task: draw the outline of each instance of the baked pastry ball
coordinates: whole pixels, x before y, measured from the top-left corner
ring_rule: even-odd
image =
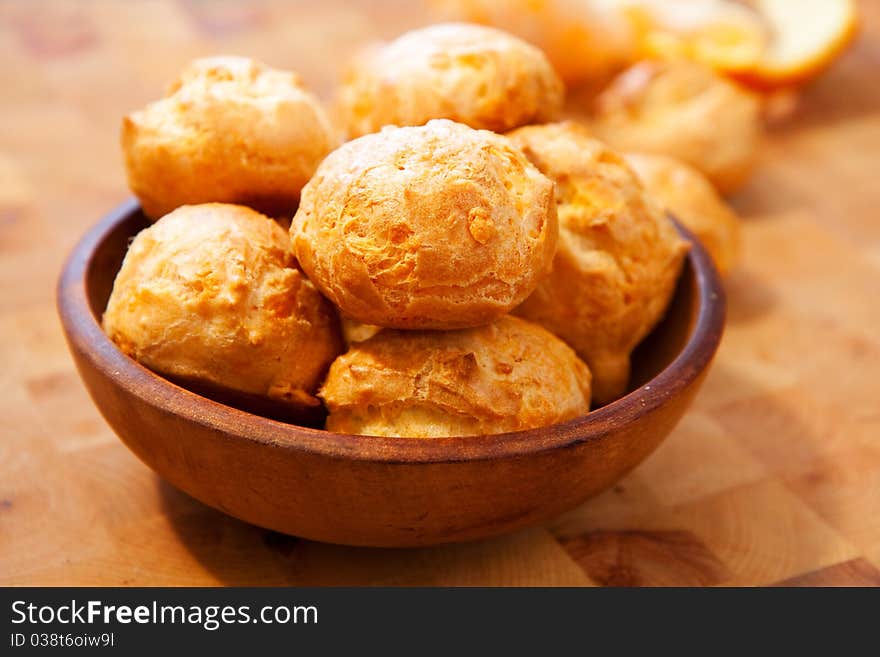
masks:
[[[243,203],[271,214],[293,214],[301,189],[325,155],[339,143],[322,108],[293,73],[270,68],[252,59],[236,57],[213,57],[193,61],[170,87],[167,96],[124,118],[121,136],[129,184],[148,216],[155,219],[182,205],[209,202]]]
[[[556,197],[559,219],[559,244],[551,275],[542,281],[532,295],[513,312],[542,325],[569,343],[590,367],[593,377],[593,401],[604,404],[625,393],[630,371],[630,353],[662,317],[674,289],[688,244],[682,239],[660,205],[646,193],[623,157],[591,137],[585,128],[571,122],[519,128],[509,136],[543,173],[556,181]]]
[[[636,32],[623,2],[601,0],[440,0],[431,0],[432,4],[446,17],[489,25],[505,30],[539,47],[545,54],[565,83],[575,85],[602,81],[626,66],[635,58],[637,47]]]
[[[447,118],[478,128],[502,131],[532,122],[550,120],[561,109],[564,92],[563,85],[544,54],[532,45],[499,30],[465,23],[446,23],[410,31],[390,43],[361,54],[347,71],[340,90],[338,108],[342,121],[350,137],[376,132],[385,125],[421,125],[431,119]]]
[[[257,395],[299,407],[319,404],[314,394],[325,371],[342,349],[336,312],[297,268],[287,234],[272,220],[244,206],[212,203],[178,208],[138,234],[130,246],[118,274],[102,321],[105,331],[121,350],[156,372],[192,382],[213,384],[223,389]]]
[[[696,169],[672,157],[640,153],[626,153],[624,157],[637,174],[646,190],[665,206],[682,224],[694,233],[712,257],[720,273],[724,275],[730,272],[739,254],[741,229],[739,217],[721,197],[709,181]]]
[[[290,229],[297,258],[312,282],[350,318],[367,324],[402,329],[457,329],[488,323],[504,314],[524,300],[550,268],[557,241],[557,223],[552,182],[543,175],[505,137],[446,120],[434,120],[420,127],[390,127],[344,144],[324,160],[306,187]]]
[[[435,437],[503,433],[548,425],[584,415],[589,411],[591,373],[570,347],[541,327],[507,315],[490,325],[455,331],[406,331],[384,330],[365,342],[358,343],[333,363],[320,393],[328,409],[327,430],[377,436]]]
[[[754,166],[761,136],[760,104],[756,96],[700,64],[683,60],[642,62],[628,69],[614,80],[597,98],[592,128],[598,137],[619,151],[634,151],[669,155],[685,162],[702,172],[722,194],[732,193],[745,183]]]

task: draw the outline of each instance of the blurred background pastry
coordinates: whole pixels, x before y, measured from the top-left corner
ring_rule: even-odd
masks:
[[[320,104],[294,73],[270,68],[255,60],[238,57],[214,57],[193,61],[169,88],[167,96],[123,118],[122,142],[129,183],[147,215],[155,219],[182,205],[209,202],[228,202],[244,204],[273,215],[294,213],[301,189],[319,163],[338,141]]]
[[[556,248],[557,224],[552,182],[542,175],[509,140],[502,136],[446,120],[434,120],[421,127],[388,127],[344,144],[323,161],[313,179],[306,186],[290,231],[298,260],[313,283],[350,318],[382,327],[452,329],[489,323],[519,304],[535,287],[549,269]]]
[[[564,87],[543,52],[522,40],[496,29],[466,23],[449,23],[434,25],[405,33],[393,41],[362,53],[353,61],[343,80],[339,94],[338,109],[344,127],[350,138],[377,131],[385,125],[422,125],[432,118],[447,118],[475,127],[501,132],[524,124],[552,120],[562,107]]]
[[[685,58],[708,66],[720,73],[733,74],[754,67],[760,59],[773,36],[761,14],[747,3],[736,0],[618,0],[617,4],[623,5],[636,26],[639,58]]]
[[[545,52],[554,67],[566,84],[575,85],[603,81],[635,59],[637,47],[636,32],[620,1],[613,0],[496,0],[430,0],[438,16],[449,19],[462,20],[494,26],[509,32],[535,45]]]
[[[731,271],[739,255],[741,226],[739,218],[732,208],[723,200],[713,186],[699,171],[679,160],[668,156],[640,153],[625,153],[625,158],[636,173],[648,192],[653,196],[686,227],[694,233],[712,257],[720,273],[724,276]]]
[[[596,99],[591,129],[603,140],[616,149],[669,155],[690,164],[707,176],[722,194],[732,193],[746,182],[756,161],[762,133],[760,101],[752,93],[720,76],[704,65],[683,60],[641,62],[622,73]]]
[[[506,316],[487,326],[455,331],[409,331],[383,330],[371,339],[357,344],[334,362],[320,393],[328,408],[327,430],[378,436],[432,437],[492,434],[534,428],[572,419],[588,413],[590,400],[590,372],[572,349],[545,329],[515,317]]]
[[[441,19],[465,20],[502,28],[542,48],[567,84],[597,87],[615,73],[641,59],[684,58],[709,66],[714,70],[758,90],[795,89],[812,80],[833,63],[854,39],[860,24],[855,0],[635,0],[428,0]]]
[[[662,316],[672,294],[687,247],[659,203],[646,193],[625,160],[573,121],[521,128],[508,135],[540,170],[555,181],[559,223],[559,242],[551,273],[514,313],[544,326],[570,344],[588,364],[593,375],[593,400],[601,405],[624,394],[628,382],[631,350],[644,338]]]
[[[296,266],[287,234],[272,220],[248,208],[224,203],[180,207],[137,235],[130,247],[116,279],[103,319],[104,330],[123,351],[154,371],[189,381],[207,383],[226,389],[265,397],[294,406],[318,405],[313,395],[329,365],[342,349],[336,313]]]

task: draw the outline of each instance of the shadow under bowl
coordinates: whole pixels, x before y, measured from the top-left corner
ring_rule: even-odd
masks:
[[[629,394],[580,418],[561,424],[508,434],[430,439],[370,437],[340,434],[271,419],[272,409],[256,409],[259,415],[228,404],[210,391],[194,392],[153,373],[118,350],[101,329],[100,320],[131,238],[149,224],[132,200],[113,211],[88,232],[72,252],[58,283],[58,308],[67,340],[80,374],[98,409],[123,442],[145,463],[173,485],[206,504],[242,520],[277,531],[319,541],[362,546],[421,546],[489,537],[544,521],[577,505],[616,482],[654,450],[679,421],[702,381],[719,343],[724,325],[725,303],[722,285],[707,253],[685,229],[678,229],[693,243],[666,317],[633,353],[633,374]],[[305,417],[303,424],[320,420]]]

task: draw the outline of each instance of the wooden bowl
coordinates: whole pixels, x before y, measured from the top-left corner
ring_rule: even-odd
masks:
[[[420,546],[488,537],[543,521],[573,507],[613,484],[651,453],[675,425],[693,398],[716,351],[723,329],[725,306],[722,286],[707,254],[695,240],[667,316],[633,355],[633,388],[627,395],[576,420],[544,428],[501,435],[431,439],[368,437],[339,434],[277,421],[220,403],[170,382],[121,353],[98,325],[130,238],[148,224],[133,200],[110,213],[79,242],[64,269],[58,287],[58,310],[75,363],[97,407],[125,444],[145,463],[173,485],[210,506],[248,522],[285,533],[321,541],[362,546]]]

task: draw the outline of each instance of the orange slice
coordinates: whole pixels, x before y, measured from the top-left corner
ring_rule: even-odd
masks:
[[[838,57],[854,38],[858,30],[858,14],[853,0],[802,0],[795,2],[788,0],[749,0],[751,4],[765,22],[772,36],[763,55],[754,67],[749,67],[734,76],[742,82],[756,88],[767,90],[800,85],[818,76]]]

